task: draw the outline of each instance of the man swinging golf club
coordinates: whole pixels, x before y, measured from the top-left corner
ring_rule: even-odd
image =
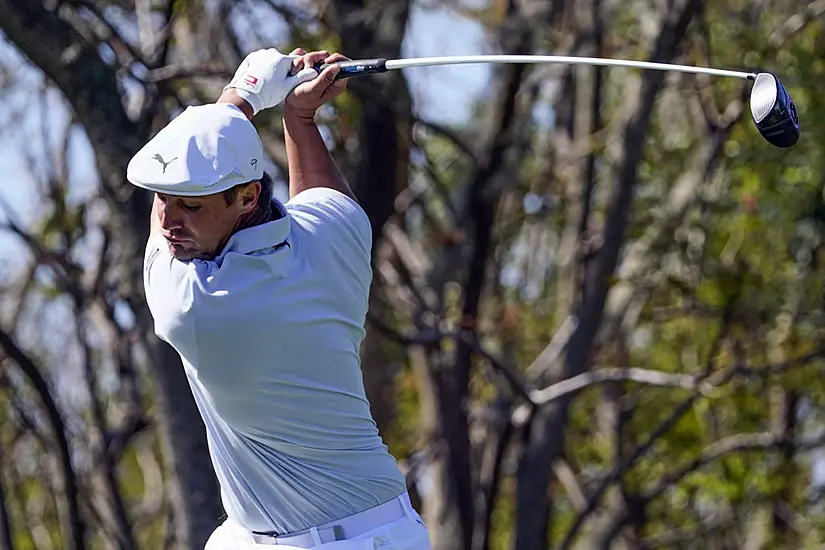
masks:
[[[206,550],[276,545],[286,548],[429,550],[428,531],[411,505],[397,463],[380,438],[364,393],[359,357],[370,288],[371,226],[329,153],[313,118],[318,108],[343,92],[346,81],[334,79],[339,68],[330,66],[314,78],[292,74],[320,63],[347,60],[342,55],[296,50],[286,57],[273,48],[254,52],[244,60],[216,104],[188,107],[144,146],[129,163],[126,176],[132,184],[154,192],[150,234],[144,258],[144,284],[157,335],[179,352],[207,431],[210,452],[228,518],[211,534]],[[281,103],[289,168],[289,200],[284,204],[272,196],[272,180],[264,171],[264,151],[251,117]]]

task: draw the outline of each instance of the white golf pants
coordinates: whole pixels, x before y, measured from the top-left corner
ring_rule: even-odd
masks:
[[[329,525],[313,528],[301,533],[280,538],[256,536],[229,518],[213,532],[203,550],[238,550],[271,548],[275,550],[301,550],[310,548],[320,550],[431,550],[428,531],[419,515],[411,505],[407,492],[386,504],[341,520]]]

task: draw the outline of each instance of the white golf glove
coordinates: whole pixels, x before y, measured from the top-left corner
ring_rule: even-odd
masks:
[[[276,106],[283,102],[291,91],[300,84],[313,79],[318,74],[312,69],[305,69],[291,76],[293,61],[298,57],[281,54],[275,47],[252,52],[243,60],[229,84],[225,85],[225,90],[231,88],[235,89],[237,94],[250,104],[255,115],[262,110]]]

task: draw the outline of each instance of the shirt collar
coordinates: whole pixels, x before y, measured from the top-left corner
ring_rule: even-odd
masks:
[[[231,252],[242,254],[247,254],[277,247],[286,241],[290,232],[290,218],[284,205],[277,199],[273,197],[273,206],[282,214],[279,219],[244,229],[233,234],[224,247],[221,253],[216,260],[220,264],[226,255]]]

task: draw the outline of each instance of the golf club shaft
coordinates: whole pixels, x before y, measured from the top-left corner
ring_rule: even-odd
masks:
[[[757,73],[664,63],[648,62],[631,60],[570,56],[542,55],[474,55],[470,56],[452,56],[397,59],[379,59],[357,60],[333,63],[341,67],[338,78],[344,78],[414,67],[467,64],[495,63],[502,64],[564,64],[625,67],[652,70],[661,70],[754,80]],[[327,65],[321,65],[316,69],[320,72]]]

